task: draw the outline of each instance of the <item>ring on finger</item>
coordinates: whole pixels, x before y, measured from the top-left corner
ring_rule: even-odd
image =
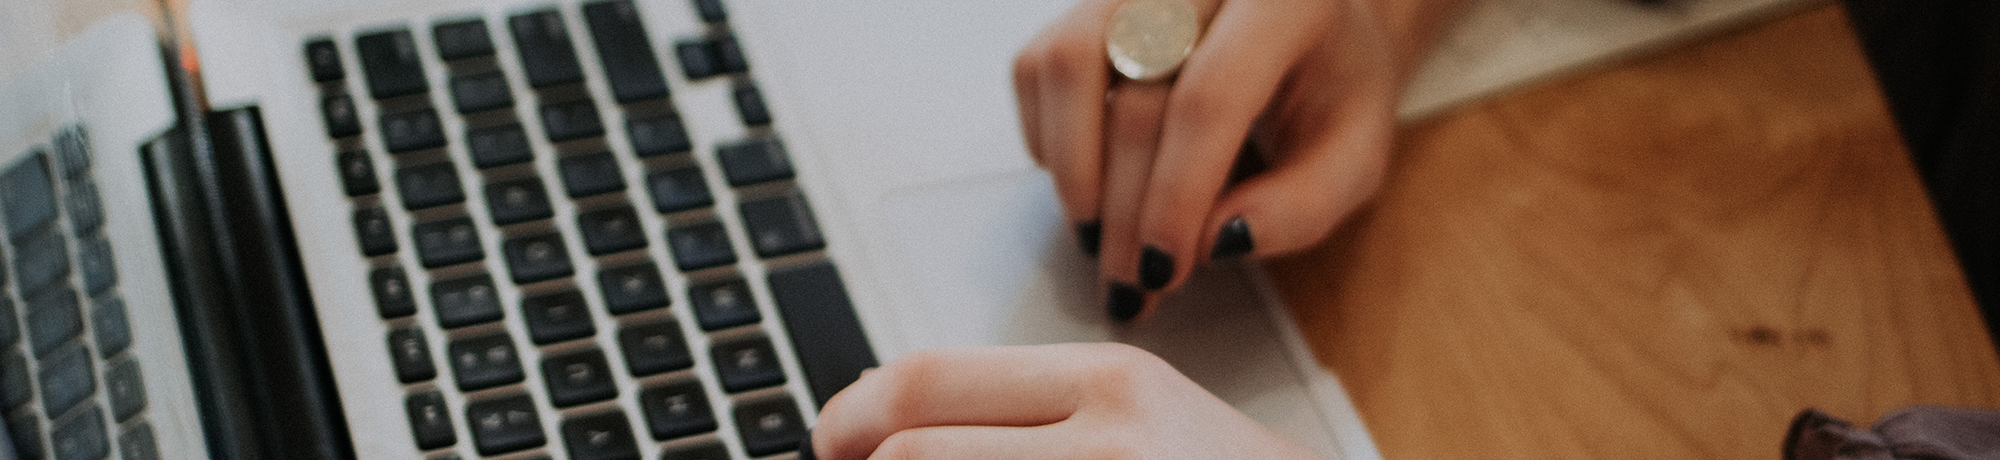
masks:
[[[1128,0],[1115,11],[1106,39],[1106,49],[1112,68],[1126,78],[1141,82],[1163,80],[1175,74],[1194,47],[1201,33],[1196,11],[1186,0]]]

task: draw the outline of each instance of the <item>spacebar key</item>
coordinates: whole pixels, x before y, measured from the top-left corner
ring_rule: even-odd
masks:
[[[773,272],[767,280],[817,406],[824,406],[831,397],[859,378],[861,371],[877,366],[877,360],[859,323],[835,266],[829,262],[823,261]]]

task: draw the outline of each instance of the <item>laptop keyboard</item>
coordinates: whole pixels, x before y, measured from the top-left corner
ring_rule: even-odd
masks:
[[[48,149],[38,149],[7,165],[0,165],[0,221],[4,221],[7,255],[4,266],[12,272],[0,275],[0,282],[13,296],[0,295],[0,407],[16,449],[23,458],[98,459],[119,451],[127,459],[155,458],[156,449],[146,415],[147,397],[133,341],[110,244],[104,234],[104,216],[91,168],[91,155],[82,126],[71,126],[56,133]]]
[[[470,13],[412,27],[366,29],[349,36],[323,36],[303,42],[304,60],[318,89],[325,134],[334,148],[340,187],[352,205],[353,234],[368,263],[374,311],[382,320],[413,443],[425,452],[492,456],[534,451],[574,459],[635,459],[658,451],[667,458],[765,457],[795,450],[812,410],[875,363],[804,192],[793,180],[795,169],[719,0],[640,4],[614,0],[509,12],[493,24]],[[674,71],[690,84],[725,85],[735,113],[684,113],[668,81]],[[701,25],[658,50],[640,7],[681,7]],[[743,134],[701,146],[685,119],[739,122]],[[432,82],[425,69],[443,69],[444,78]]]

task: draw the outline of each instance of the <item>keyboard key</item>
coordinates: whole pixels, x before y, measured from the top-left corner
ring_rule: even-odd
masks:
[[[535,344],[543,345],[587,337],[595,334],[594,325],[584,298],[576,290],[566,290],[523,299],[522,310],[530,338]]]
[[[721,0],[693,0],[694,6],[699,16],[703,22],[712,24],[725,22],[727,19],[727,14],[722,4]]]
[[[34,411],[19,411],[7,418],[7,426],[12,436],[12,441],[17,453],[22,454],[24,458],[37,458],[43,447],[38,413]]]
[[[628,120],[627,130],[635,155],[641,157],[651,157],[690,151],[691,142],[680,118],[676,115],[669,114],[660,116]]]
[[[438,391],[432,390],[409,395],[406,399],[406,410],[414,438],[420,450],[428,450],[450,446],[456,443],[456,434],[449,415],[449,410],[443,397]]]
[[[533,400],[525,394],[468,403],[465,417],[471,425],[471,431],[478,453],[487,456],[496,455],[544,445],[546,441]]]
[[[773,257],[822,248],[824,241],[810,209],[803,196],[793,193],[743,203],[739,206],[741,214],[756,252],[761,257]]]
[[[738,42],[734,36],[725,34],[712,40],[711,45],[717,68],[721,71],[727,73],[748,73],[749,67]]]
[[[351,197],[373,194],[379,192],[380,186],[372,161],[365,151],[348,151],[337,154],[337,167],[341,176],[343,188],[346,194]]]
[[[91,358],[87,349],[79,343],[73,342],[43,357],[39,363],[38,374],[42,407],[46,414],[59,414],[66,412],[96,391],[95,378]]]
[[[118,297],[108,297],[95,302],[91,312],[92,330],[95,341],[102,357],[108,358],[121,352],[131,344],[132,339],[124,301]]]
[[[0,349],[4,356],[0,356],[0,412],[8,412],[28,402],[32,396],[32,378],[29,373],[25,356],[11,348]]]
[[[720,460],[732,458],[724,445],[715,441],[667,447],[660,460]]]
[[[823,406],[834,395],[858,379],[863,370],[878,366],[877,360],[861,327],[837,270],[833,264],[822,262],[771,272],[766,279],[776,308],[786,325],[811,325],[786,328],[806,381],[817,406]]]
[[[88,177],[78,177],[68,181],[67,193],[64,198],[71,225],[70,233],[80,235],[89,234],[98,230],[104,222],[101,203],[96,186]]]
[[[564,441],[570,460],[638,460],[640,455],[629,425],[622,411],[614,411],[580,417],[564,421],[561,426]]]
[[[533,153],[523,128],[518,124],[511,124],[471,130],[467,134],[469,149],[474,165],[482,169],[524,163],[533,160]]]
[[[793,177],[793,169],[782,142],[774,138],[765,138],[718,146],[717,152],[718,159],[723,169],[725,177],[731,186],[739,187]]]
[[[56,215],[55,193],[45,158],[45,153],[35,152],[11,166],[4,172],[0,172],[0,208],[4,208],[4,213],[0,213],[0,217],[4,217],[9,238],[19,240],[21,236],[50,222]]]
[[[493,335],[452,341],[448,346],[448,354],[459,389],[468,392],[522,381],[524,374],[510,338],[503,332]]]
[[[95,460],[104,458],[109,452],[108,438],[105,432],[102,410],[93,405],[85,410],[72,415],[67,420],[56,420],[50,433],[50,446],[56,460]]]
[[[103,293],[116,283],[117,273],[111,245],[101,234],[82,243],[77,250],[78,268],[83,278],[86,295],[95,296]]]
[[[640,402],[652,439],[663,441],[713,431],[717,428],[717,422],[703,389],[698,381],[689,380],[683,382],[645,389],[640,392]]]
[[[410,32],[406,30],[395,30],[362,35],[356,38],[356,48],[372,97],[379,99],[426,92],[428,88],[420,58]]]
[[[437,315],[440,325],[446,328],[455,328],[496,321],[504,317],[497,294],[488,275],[481,274],[458,279],[434,282],[431,288],[432,303]]]
[[[676,43],[676,52],[683,71],[689,81],[705,79],[723,73],[714,54],[713,42],[703,39],[701,40],[684,40]]]
[[[370,275],[370,288],[380,316],[385,319],[399,318],[413,315],[417,308],[406,274],[400,266],[376,268]]]
[[[746,282],[741,277],[732,277],[725,280],[706,283],[690,287],[688,295],[698,322],[704,330],[711,331],[755,323],[761,320],[761,315],[757,309]]]
[[[64,238],[55,228],[50,227],[17,239],[14,250],[17,285],[25,295],[39,292],[55,282],[65,280],[70,270],[68,248]]]
[[[684,272],[732,264],[737,260],[726,231],[721,222],[710,222],[686,225],[669,229],[667,236],[677,267]]]
[[[696,165],[659,171],[647,175],[647,185],[656,209],[659,213],[669,213],[700,208],[712,205],[713,201],[701,171]]]
[[[360,134],[362,128],[352,101],[348,94],[336,94],[323,97],[321,101],[321,109],[325,127],[330,138],[341,138],[353,136]]]
[[[746,452],[755,458],[795,450],[805,435],[805,426],[796,406],[789,397],[779,397],[766,401],[737,405],[734,415],[735,424]]]
[[[354,211],[353,220],[361,250],[365,256],[377,256],[394,253],[398,250],[398,245],[393,232],[393,228],[385,211],[380,208],[368,208]]]
[[[90,149],[87,135],[80,125],[66,127],[57,133],[52,143],[62,177],[76,179],[86,173],[90,164]]]
[[[581,198],[625,190],[625,186],[619,166],[610,152],[601,152],[593,154],[580,155],[563,158],[560,162],[559,166],[568,195],[573,198]]]
[[[418,224],[413,227],[413,235],[421,264],[426,268],[436,268],[483,260],[483,252],[477,231],[469,218],[457,218],[441,221]]]
[[[119,422],[128,421],[147,406],[147,398],[139,364],[133,358],[126,358],[111,363],[105,375],[106,392],[109,397],[113,416]]]
[[[433,29],[433,36],[441,59],[451,60],[492,55],[493,46],[484,22],[478,19],[462,21],[438,24]]]
[[[786,377],[769,341],[761,336],[712,345],[711,358],[724,391],[734,393],[782,384]]]
[[[25,300],[27,309],[25,319],[32,352],[38,356],[44,356],[61,344],[79,335],[82,329],[80,308],[75,293],[68,286],[58,286],[53,289]]]
[[[13,302],[5,296],[0,296],[0,348],[16,343],[20,337],[20,330]]]
[[[410,326],[392,330],[388,335],[388,347],[391,353],[392,363],[399,381],[406,384],[430,380],[436,376],[435,368],[422,330],[414,326]]]
[[[159,460],[161,457],[150,425],[142,421],[125,430],[118,441],[121,458],[125,460]]]
[[[771,116],[758,88],[754,84],[747,82],[739,82],[732,92],[732,97],[744,125],[752,127],[768,126],[772,121]]]
[[[336,46],[330,39],[317,39],[307,42],[304,46],[304,52],[312,78],[316,82],[325,82],[344,79],[344,72]]]
[[[693,363],[691,354],[680,330],[675,322],[629,325],[619,332],[619,341],[629,372],[635,376],[646,376],[688,368]]]
[[[595,43],[605,76],[617,101],[621,104],[667,97],[668,90],[640,18],[631,0],[612,0],[584,4],[582,10]]]
[[[517,284],[528,284],[572,275],[573,271],[565,245],[559,234],[550,233],[542,235],[518,238],[507,240],[503,244],[508,266],[513,280]]]
[[[517,15],[510,18],[509,24],[523,67],[526,71],[530,85],[536,88],[543,88],[582,81],[582,73],[576,58],[575,51],[562,17],[554,9]]]
[[[608,312],[615,315],[668,306],[670,300],[664,288],[662,279],[656,268],[650,263],[599,271],[598,280]]]
[[[564,355],[551,356],[544,359],[541,368],[552,405],[561,408],[610,399],[617,395],[617,390],[605,359],[600,351],[591,349]]]
[[[603,255],[641,248],[647,245],[646,235],[633,209],[629,207],[620,207],[583,213],[578,216],[578,225],[589,253],[593,255]]]
[[[540,109],[544,129],[550,142],[558,142],[599,136],[603,135],[603,126],[595,106],[589,99],[563,103],[545,104]]]
[[[383,115],[379,122],[385,148],[391,153],[401,153],[443,147],[446,140],[434,109],[427,108],[417,110]]]
[[[490,214],[496,225],[506,225],[550,218],[553,214],[549,200],[539,179],[531,177],[512,181],[488,184],[485,191]]]
[[[465,114],[496,109],[512,107],[514,103],[511,91],[502,73],[496,71],[466,75],[453,76],[450,83],[454,104],[460,114]]]

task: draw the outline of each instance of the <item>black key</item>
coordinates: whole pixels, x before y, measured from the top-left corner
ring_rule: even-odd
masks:
[[[392,225],[385,211],[380,208],[368,208],[354,211],[353,220],[361,249],[365,256],[377,256],[393,253],[398,250],[398,244],[395,238]]]
[[[641,226],[633,209],[628,207],[621,207],[583,213],[578,216],[578,224],[589,253],[593,255],[602,255],[646,247],[647,242],[644,230]]]
[[[52,144],[60,166],[62,177],[74,179],[86,172],[90,164],[90,150],[87,137],[81,125],[66,127],[56,134]]]
[[[468,392],[523,381],[524,374],[510,338],[503,332],[495,335],[455,340],[448,345],[448,357],[460,390]]]
[[[504,225],[546,219],[552,216],[552,209],[547,196],[539,179],[531,177],[512,181],[488,184],[485,191],[490,214],[496,225]]]
[[[726,73],[743,73],[748,72],[749,66],[742,52],[740,45],[734,35],[724,35],[714,38],[711,45],[718,69]]]
[[[418,224],[413,227],[413,236],[421,263],[426,268],[435,268],[478,261],[484,259],[480,240],[476,230],[469,218],[457,218],[448,220]]]
[[[406,399],[406,411],[414,437],[419,448],[423,450],[436,449],[456,444],[456,434],[449,415],[449,410],[441,394],[434,390],[409,395]]]
[[[372,165],[372,161],[365,151],[347,151],[337,155],[337,167],[341,176],[343,187],[348,196],[359,196],[373,194],[379,192],[380,187],[375,170]]]
[[[124,430],[118,441],[120,454],[122,460],[157,460],[161,458],[150,425],[142,421]]]
[[[769,341],[761,336],[712,345],[711,358],[724,391],[733,393],[782,384],[786,377]]]
[[[777,310],[786,324],[795,326],[786,328],[808,387],[812,391],[817,406],[824,406],[831,397],[860,377],[861,371],[878,366],[876,358],[860,325],[835,265],[823,262],[773,272],[768,275],[767,282]]]
[[[712,331],[754,323],[761,320],[761,316],[756,307],[747,283],[739,277],[732,277],[728,279],[707,283],[690,287],[688,295],[698,322],[704,330]]]
[[[505,125],[469,130],[466,137],[474,165],[481,169],[524,163],[533,159],[533,153],[522,126],[511,123]]]
[[[667,236],[677,267],[684,272],[732,264],[737,260],[726,231],[720,222],[708,222],[670,228]]]
[[[356,38],[356,48],[372,97],[379,99],[425,92],[428,88],[423,68],[411,33],[407,30],[395,30],[362,35]]]
[[[676,43],[676,52],[683,71],[688,80],[698,80],[720,75],[722,71],[714,54],[714,48],[711,41],[703,39],[698,40],[684,40]]]
[[[717,427],[717,422],[703,389],[698,381],[691,380],[669,385],[645,389],[640,392],[640,403],[652,437],[656,440],[667,440],[714,431]]]
[[[370,275],[370,286],[380,316],[385,319],[398,318],[413,315],[416,309],[413,293],[403,269],[399,266],[374,269]]]
[[[28,372],[27,363],[25,356],[9,347],[0,352],[5,354],[0,360],[0,412],[8,412],[28,402],[32,396],[32,378]]]
[[[383,115],[379,122],[385,148],[392,153],[402,153],[419,150],[444,147],[446,140],[435,111],[429,107],[417,110]]]
[[[110,364],[105,376],[106,392],[110,399],[112,414],[117,421],[122,422],[130,419],[146,407],[147,401],[143,380],[137,360],[126,358]]]
[[[38,375],[44,413],[53,414],[64,413],[96,391],[94,371],[89,351],[79,343],[74,342],[43,357],[39,363]]]
[[[13,302],[5,296],[0,296],[0,347],[11,345],[17,342],[20,336],[20,331]]]
[[[563,422],[561,428],[564,441],[570,460],[638,460],[641,456],[623,412],[615,411],[569,419]]]
[[[782,141],[774,138],[766,138],[718,146],[717,155],[729,185],[738,187],[792,177],[793,169]]]
[[[67,243],[57,229],[50,227],[17,239],[14,252],[17,284],[24,294],[37,292],[56,281],[64,280],[69,272],[69,257]]]
[[[734,412],[735,425],[741,438],[745,451],[753,457],[760,457],[795,450],[805,435],[805,426],[796,406],[789,397],[779,397],[767,401],[738,405]]]
[[[360,134],[362,128],[352,101],[349,95],[343,93],[323,97],[321,103],[321,110],[328,136],[332,138],[343,138]]]
[[[82,243],[78,249],[78,268],[83,278],[86,295],[95,296],[104,292],[117,282],[117,272],[110,243],[101,234]]]
[[[724,445],[719,442],[712,441],[702,443],[686,444],[675,447],[668,447],[663,453],[661,460],[726,460],[732,458]]]
[[[460,114],[464,114],[488,110],[512,107],[514,102],[511,92],[502,73],[496,71],[466,75],[459,75],[452,77],[450,85],[455,106]]]
[[[772,122],[772,118],[758,88],[754,84],[747,82],[739,82],[732,92],[732,98],[739,112],[740,117],[744,124],[751,127],[767,126]]]
[[[598,281],[608,311],[615,315],[668,306],[670,300],[664,288],[662,279],[656,268],[649,263],[620,268],[600,271]]]
[[[680,330],[675,322],[666,322],[628,326],[619,333],[619,341],[629,372],[635,376],[646,376],[688,368],[693,363],[691,354]]]
[[[25,459],[39,459],[43,446],[38,413],[34,411],[18,411],[7,419],[7,427],[11,432],[13,445],[16,453],[21,455]]]
[[[104,218],[98,192],[93,181],[86,177],[78,177],[68,181],[67,193],[64,199],[70,222],[72,234],[83,235],[97,231],[104,222]]]
[[[542,364],[542,372],[552,405],[561,408],[610,399],[618,394],[605,358],[599,350],[591,349],[564,355],[546,357]]]
[[[556,10],[547,10],[512,16],[509,23],[523,67],[526,71],[530,85],[536,88],[541,88],[582,81],[582,75],[571,40],[562,18]]]
[[[624,190],[625,186],[619,166],[610,151],[567,157],[560,160],[559,166],[568,195],[573,198],[580,198],[615,192]]]
[[[544,445],[546,441],[533,401],[529,396],[525,394],[468,403],[466,408],[467,418],[478,453],[490,456]]]
[[[104,458],[108,454],[109,442],[104,429],[103,411],[94,405],[81,412],[71,415],[67,420],[56,420],[50,433],[50,446],[56,460],[96,460]]]
[[[490,55],[493,53],[493,46],[484,22],[478,19],[438,24],[433,29],[433,36],[441,59],[451,60]]]
[[[47,154],[37,151],[0,173],[0,208],[4,208],[4,218],[9,238],[18,240],[21,236],[50,222],[56,215],[55,193],[45,158]]]
[[[596,332],[585,299],[576,290],[566,290],[524,299],[522,307],[524,317],[531,341],[539,345],[549,344],[591,336]]]
[[[80,334],[82,329],[80,308],[75,293],[64,285],[25,300],[27,310],[25,319],[32,352],[38,356],[44,356],[59,345]]]
[[[527,284],[572,275],[573,271],[564,242],[559,234],[550,233],[543,235],[517,238],[505,241],[503,247],[512,279],[516,284]]]
[[[600,136],[603,132],[603,126],[595,106],[589,99],[564,103],[546,104],[540,108],[544,129],[550,142],[558,142]]]
[[[643,158],[690,151],[691,142],[679,116],[670,114],[653,117],[628,120],[627,129],[635,155]]]
[[[488,275],[480,274],[458,279],[434,282],[431,288],[432,303],[437,315],[440,325],[446,328],[455,328],[500,320],[503,315],[497,294]]]
[[[435,377],[436,373],[423,332],[415,326],[394,329],[389,333],[387,341],[396,374],[400,383],[412,383],[429,380]]]
[[[739,208],[750,238],[759,257],[772,257],[823,248],[824,241],[810,209],[803,196],[793,193],[742,203]]]
[[[312,77],[315,82],[324,82],[344,79],[344,72],[336,46],[330,39],[316,39],[305,43],[304,48],[304,53]]]
[[[640,18],[631,0],[613,0],[584,4],[582,10],[596,46],[604,72],[616,101],[626,103],[662,98],[668,95],[668,90]]]
[[[659,171],[649,174],[647,178],[647,185],[657,211],[661,213],[670,213],[710,206],[713,202],[704,177],[697,165]]]
[[[118,297],[110,297],[95,301],[91,312],[92,330],[95,341],[102,357],[108,358],[122,351],[131,344],[132,338],[124,301]]]
[[[697,11],[700,18],[706,23],[720,23],[727,21],[727,14],[722,4],[721,0],[694,0],[693,3]]]

